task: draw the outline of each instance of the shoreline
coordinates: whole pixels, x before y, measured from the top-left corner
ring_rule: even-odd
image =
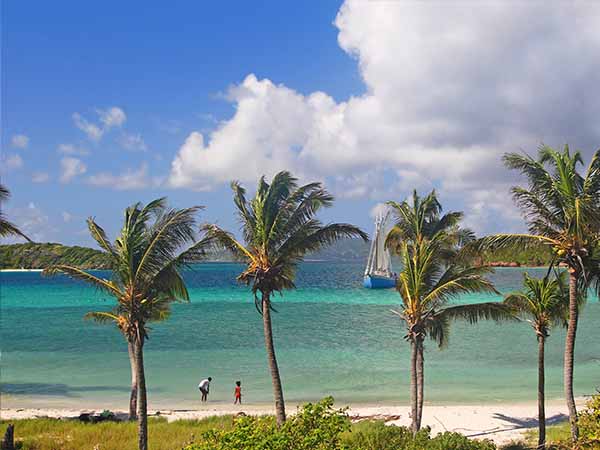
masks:
[[[458,432],[474,439],[491,439],[497,444],[504,444],[523,438],[524,431],[537,428],[537,401],[517,403],[482,404],[464,405],[425,405],[423,411],[423,426],[430,426],[434,435],[446,431]],[[238,406],[223,403],[213,404],[209,402],[200,409],[181,409],[175,408],[149,409],[149,417],[162,417],[168,421],[201,419],[213,416],[243,413],[251,415],[265,415],[274,413],[274,406],[265,404],[245,404]],[[354,404],[349,406],[348,413],[352,421],[359,421],[368,419],[383,420],[389,425],[410,426],[410,406],[406,405],[391,406]],[[0,409],[0,419],[9,420],[47,417],[65,419],[76,418],[82,413],[100,413],[105,408],[17,408],[13,407]],[[551,425],[568,419],[567,408],[563,400],[553,400],[546,403],[547,424]],[[123,409],[110,409],[121,418],[126,418],[127,411]],[[295,412],[297,405],[291,403],[286,406],[289,413]],[[578,398],[577,403],[579,410],[584,406],[586,398]],[[347,405],[335,404],[336,409]]]

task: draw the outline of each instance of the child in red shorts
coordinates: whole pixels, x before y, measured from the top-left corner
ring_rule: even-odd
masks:
[[[236,384],[234,394],[234,404],[241,404],[242,399],[241,388],[241,381],[236,381]]]

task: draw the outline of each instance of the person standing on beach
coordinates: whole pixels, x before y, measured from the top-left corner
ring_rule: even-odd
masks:
[[[241,381],[236,381],[236,384],[234,394],[234,404],[241,404],[242,402],[241,385]]]
[[[209,377],[206,379],[204,379],[199,383],[198,388],[200,390],[201,394],[201,400],[202,402],[206,402],[209,391],[210,385],[210,381],[211,383],[212,379],[213,378]]]

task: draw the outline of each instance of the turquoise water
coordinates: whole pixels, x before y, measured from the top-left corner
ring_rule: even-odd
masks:
[[[274,315],[275,342],[287,401],[294,402],[314,400],[330,394],[343,403],[406,403],[408,399],[408,350],[401,322],[389,311],[400,300],[396,291],[372,291],[361,287],[362,265],[353,263],[314,263],[303,264],[298,276],[298,289],[275,298],[278,313]],[[38,273],[1,273],[0,278],[3,406],[69,407],[80,403],[96,407],[126,408],[130,374],[126,346],[116,328],[85,322],[82,317],[86,311],[110,308],[111,298],[65,277],[44,278]],[[211,402],[231,403],[234,381],[242,380],[246,403],[271,402],[271,388],[263,342],[261,318],[254,308],[249,289],[234,282],[241,266],[234,264],[202,264],[186,274],[192,303],[175,305],[169,322],[154,324],[145,354],[151,407],[198,407],[198,380],[212,375]],[[432,342],[426,347],[426,400],[431,403],[469,403],[535,400],[536,393],[536,339],[527,323],[482,323],[474,325],[458,322],[452,325],[449,347],[441,352]],[[600,303],[592,297],[582,313],[576,351],[575,382],[577,395],[591,393],[600,386]],[[565,332],[556,329],[547,345],[547,397],[559,399],[562,393],[562,351]],[[519,288],[523,269],[498,269],[492,277],[499,291],[507,292]],[[480,295],[458,298],[457,303],[495,300],[501,297]],[[542,275],[543,269],[528,269],[530,273]]]

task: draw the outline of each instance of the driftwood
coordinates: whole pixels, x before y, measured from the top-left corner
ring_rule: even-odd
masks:
[[[14,426],[13,424],[9,424],[4,435],[4,437],[0,445],[0,449],[3,450],[15,450],[14,441]]]
[[[402,415],[373,414],[375,415],[362,415],[356,414],[358,415],[350,415],[349,417],[352,423],[359,422],[365,420],[382,420],[385,422],[387,422],[401,419]]]

